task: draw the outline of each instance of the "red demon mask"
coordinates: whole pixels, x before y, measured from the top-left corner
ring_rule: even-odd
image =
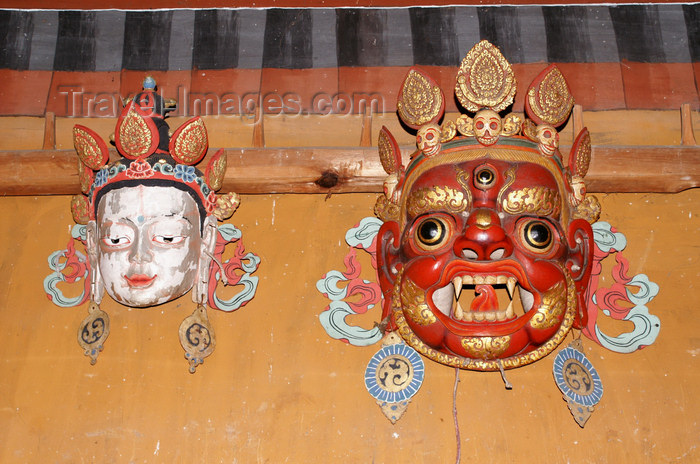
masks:
[[[563,165],[559,150],[544,150],[536,135],[538,126],[547,125],[551,132],[567,118],[573,103],[562,75],[551,66],[536,78],[527,95],[532,100],[525,106],[530,119],[524,124],[513,114],[501,120],[498,113],[511,104],[516,82],[509,65],[497,49],[487,42],[478,43],[466,56],[458,73],[456,94],[463,106],[472,112],[498,119],[487,141],[468,115],[442,124],[438,147],[415,152],[407,168],[403,168],[400,151],[386,128],[380,135],[380,156],[392,183],[377,203],[376,212],[385,222],[380,229],[377,244],[379,281],[384,295],[384,315],[405,341],[427,357],[446,365],[475,370],[494,370],[512,368],[534,362],[552,351],[572,328],[585,326],[584,298],[590,277],[594,239],[590,225],[600,211],[594,196],[581,199],[581,189],[572,189],[572,176],[582,180],[590,158],[590,141],[584,128],[572,148],[568,168]],[[442,116],[443,105],[433,102],[421,108],[407,108],[410,101],[426,101],[410,94],[418,91],[435,98],[444,98],[431,79],[412,68],[400,93],[399,114],[408,126],[418,128],[426,124],[435,125]],[[503,82],[500,89],[479,87],[484,83]],[[542,98],[541,92],[549,92],[549,98]],[[551,99],[552,89],[560,92]]]

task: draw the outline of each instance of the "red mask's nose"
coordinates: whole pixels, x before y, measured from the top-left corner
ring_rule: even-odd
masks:
[[[509,238],[502,227],[500,219],[495,211],[485,208],[473,210],[468,219],[466,227],[463,236],[456,240],[455,245],[455,254],[463,259],[481,261],[498,260],[510,256],[513,250],[513,246]]]

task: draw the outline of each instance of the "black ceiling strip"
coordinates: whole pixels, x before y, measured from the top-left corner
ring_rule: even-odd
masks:
[[[96,45],[95,41],[96,27],[96,13],[87,11],[60,11],[54,63],[54,70],[61,71],[95,71]]]
[[[520,23],[517,10],[517,7],[479,7],[477,10],[478,14],[480,34],[481,38],[489,41],[498,47],[510,63],[524,63],[522,44],[520,34]]]
[[[167,70],[170,43],[172,11],[131,11],[126,13],[123,53],[123,68],[129,70]]]
[[[624,6],[610,6],[609,9],[615,33],[620,59],[635,62],[655,63],[666,61],[661,32],[659,15],[656,5],[626,5]]]
[[[230,69],[242,66],[302,69],[328,65],[373,67],[378,66],[428,65],[455,66],[478,36],[498,46],[511,63],[540,61],[581,63],[629,61],[653,63],[700,61],[700,3],[681,5],[557,6],[523,7],[509,6],[384,9],[326,9],[331,21],[315,31],[312,9],[221,9],[192,11],[191,30],[183,31],[174,22],[174,11],[134,11],[124,12],[56,11],[54,23],[47,23],[47,11],[0,10],[0,68],[22,70],[28,69],[86,71],[127,69],[140,70],[169,70],[173,56],[171,48],[183,43],[191,59],[176,65],[176,69]],[[258,17],[255,34],[251,34],[248,17]],[[319,41],[313,34],[334,34],[332,41]],[[534,45],[529,35],[541,30],[542,40]],[[192,34],[184,42],[171,35],[171,31],[178,34]],[[457,23],[458,18],[472,18],[471,26]],[[121,14],[117,25],[110,17]],[[537,54],[527,48],[537,46]]]
[[[688,36],[688,43],[691,60],[694,62],[700,62],[700,3],[694,3],[696,4],[683,5],[683,10]]]
[[[387,10],[373,9],[336,9],[336,25],[338,66],[381,66],[385,64],[387,49],[385,42],[385,33],[387,25]]]
[[[198,69],[219,69],[236,68],[238,64],[239,36],[238,32],[239,18],[237,10],[197,10],[195,13],[193,55],[193,65]]]
[[[272,68],[303,69],[313,67],[312,30],[312,24],[311,11],[307,9],[267,9],[263,53],[263,68]]]
[[[460,63],[459,48],[455,23],[455,11],[453,7],[445,8],[409,8],[411,28],[414,63],[418,65],[454,66]]]
[[[19,70],[26,70],[29,68],[30,50],[33,31],[33,16],[30,12],[5,10],[0,12],[0,68],[7,68]]]
[[[566,62],[589,63],[594,61],[588,25],[587,7],[581,6],[564,7],[560,6],[543,6],[542,8],[545,25],[547,46],[547,56],[548,62]]]

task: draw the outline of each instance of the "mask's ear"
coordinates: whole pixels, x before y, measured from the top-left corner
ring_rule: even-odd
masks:
[[[381,227],[378,233],[377,242],[377,269],[379,282],[384,298],[384,303],[382,320],[390,313],[392,291],[398,273],[399,259],[400,232],[398,223],[394,221],[387,221]]]
[[[99,305],[104,295],[104,287],[99,269],[98,250],[98,237],[96,220],[90,220],[86,226],[86,248],[91,275],[91,292],[90,299]]]
[[[204,221],[203,226],[203,233],[201,245],[199,253],[199,258],[197,276],[193,289],[192,297],[194,302],[200,304],[206,303],[208,292],[208,284],[211,261],[215,250],[218,233],[216,222],[216,218],[212,216],[207,216]]]
[[[577,298],[578,308],[577,315],[574,325],[578,329],[586,326],[588,317],[587,308],[587,293],[593,265],[594,242],[593,233],[590,225],[585,219],[576,219],[569,225],[568,236],[569,255],[565,265],[573,278],[577,293]]]

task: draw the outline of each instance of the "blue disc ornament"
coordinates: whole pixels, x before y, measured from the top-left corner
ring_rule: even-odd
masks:
[[[371,396],[375,398],[385,414],[392,422],[398,420],[406,408],[410,400],[418,391],[424,379],[424,364],[419,354],[412,348],[400,342],[383,346],[370,360],[365,371],[365,385]]]
[[[600,401],[603,393],[603,388],[601,380],[596,370],[583,352],[570,345],[559,352],[554,360],[553,371],[555,382],[565,398],[574,417],[578,424],[583,427],[593,411],[594,406]]]

